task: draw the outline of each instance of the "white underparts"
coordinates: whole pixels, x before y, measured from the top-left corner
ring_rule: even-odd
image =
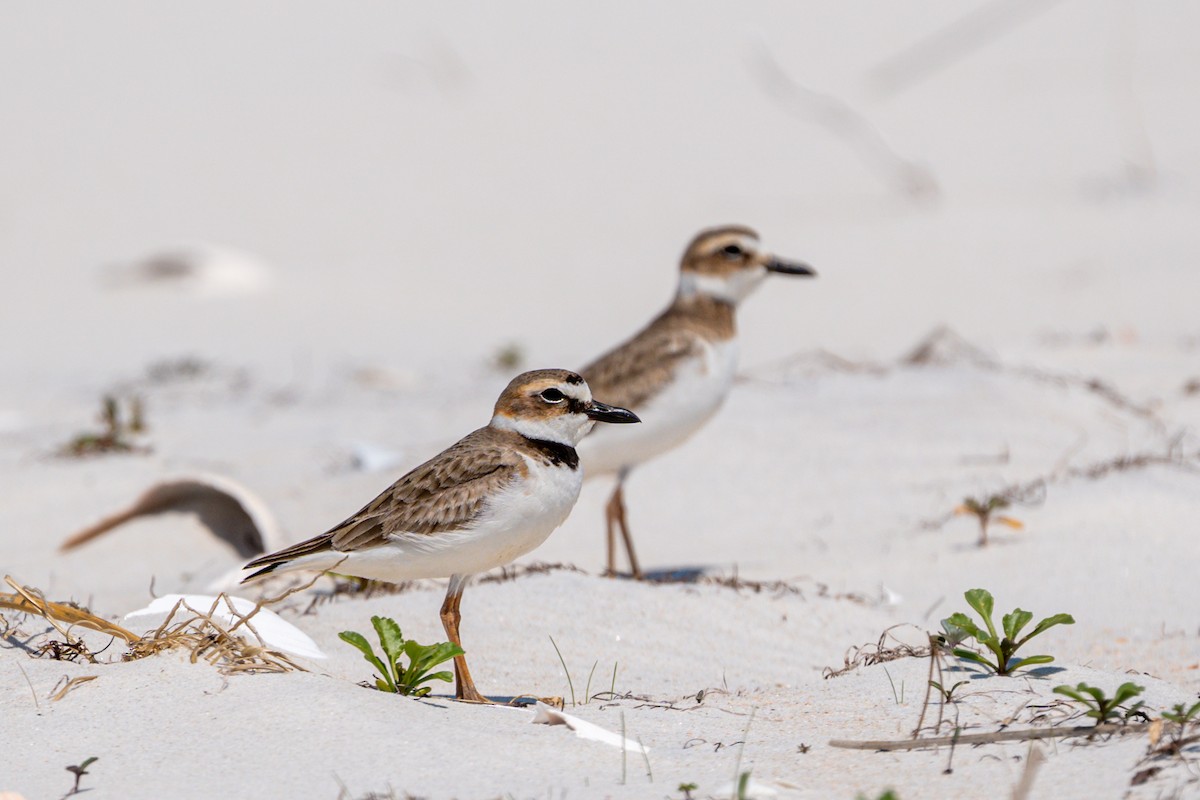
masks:
[[[704,425],[720,407],[732,384],[738,357],[738,346],[735,338],[720,342],[701,341],[701,354],[678,366],[671,381],[653,396],[633,409],[642,420],[638,425],[604,425],[581,442],[577,449],[586,478],[628,470],[679,445]]]

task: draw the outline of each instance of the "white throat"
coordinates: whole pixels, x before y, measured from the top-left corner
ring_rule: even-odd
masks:
[[[740,269],[724,276],[702,274],[690,271],[681,272],[678,294],[682,297],[701,295],[736,305],[750,295],[767,276],[768,273],[764,266],[751,269]]]
[[[513,431],[527,438],[552,442],[575,447],[592,428],[595,423],[584,414],[573,413],[549,418],[516,417],[500,414],[494,415],[490,423],[493,428]]]

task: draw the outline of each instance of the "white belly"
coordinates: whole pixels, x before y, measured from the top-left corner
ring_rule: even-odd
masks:
[[[528,476],[495,495],[472,529],[428,534],[396,534],[389,544],[361,551],[323,554],[295,560],[287,565],[288,569],[326,569],[345,574],[391,582],[483,572],[509,563],[539,546],[568,516],[578,497],[582,481],[582,470],[540,464],[527,459],[530,466]]]
[[[678,368],[672,382],[648,401],[632,409],[643,421],[638,425],[598,425],[577,447],[586,478],[627,470],[679,445],[704,425],[720,407],[731,386],[736,369],[738,354],[736,339],[717,344],[704,343],[703,355]]]

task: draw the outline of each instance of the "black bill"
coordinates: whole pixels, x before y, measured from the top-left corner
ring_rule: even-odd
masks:
[[[611,423],[640,423],[639,417],[629,410],[609,405],[593,400],[586,409],[585,413],[592,420]]]
[[[818,273],[810,266],[801,262],[792,262],[786,261],[772,257],[765,265],[766,269],[772,272],[790,275],[808,276],[815,277]]]

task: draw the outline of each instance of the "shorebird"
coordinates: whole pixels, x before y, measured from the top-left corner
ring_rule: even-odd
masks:
[[[449,641],[461,647],[459,632],[461,595],[471,576],[510,562],[540,545],[567,517],[578,496],[583,478],[575,446],[596,422],[631,423],[640,421],[633,412],[596,401],[582,376],[566,370],[536,370],[516,376],[499,397],[489,424],[471,433],[441,453],[403,476],[357,513],[320,535],[247,563],[246,569],[259,568],[242,582],[273,572],[304,569],[339,573],[392,582],[422,578],[449,577],[449,587],[439,614]],[[463,655],[455,658],[456,698],[472,702],[491,702],[477,691]]]
[[[626,519],[623,484],[633,468],[683,443],[717,411],[731,387],[738,356],[735,322],[736,307],[771,273],[799,276],[817,275],[807,264],[782,260],[760,249],[758,235],[746,226],[724,226],[701,231],[687,247],[681,259],[679,288],[672,303],[637,334],[579,371],[596,393],[636,412],[644,421],[635,429],[596,430],[581,443],[579,451],[588,478],[615,473],[617,484],[605,508],[608,574],[616,575],[615,530],[620,530],[633,577],[642,577]]]

